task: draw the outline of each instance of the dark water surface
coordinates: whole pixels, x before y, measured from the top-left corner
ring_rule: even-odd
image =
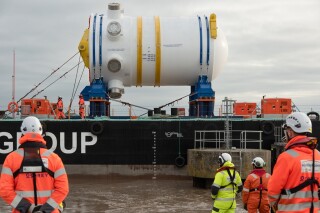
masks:
[[[211,212],[212,203],[209,189],[193,188],[191,178],[182,178],[158,177],[155,180],[150,177],[134,177],[102,176],[69,175],[70,188],[70,192],[66,200],[67,206],[64,212],[69,213],[103,212],[114,213],[148,213],[157,212],[165,213],[169,212],[176,213],[200,213]],[[0,212],[10,212],[10,208],[1,199],[0,204]],[[242,204],[238,202],[236,212],[247,212],[242,209]]]

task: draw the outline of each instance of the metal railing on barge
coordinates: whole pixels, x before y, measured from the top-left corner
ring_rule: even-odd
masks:
[[[232,135],[239,135],[239,138],[235,138],[234,136],[232,138],[228,138],[227,135],[228,132],[225,130],[196,130],[195,133],[194,148],[197,149],[197,148],[202,149],[208,148],[207,146],[206,148],[206,143],[214,144],[215,145],[213,148],[221,149],[221,145],[226,143],[226,140],[231,140],[231,145],[235,141],[239,141],[240,143],[240,149],[246,149],[248,143],[257,143],[259,144],[259,148],[261,151],[263,139],[262,141],[262,135],[263,131],[259,131],[239,130],[232,130],[231,133]],[[234,133],[240,133],[238,134],[233,134]]]
[[[240,176],[242,176],[243,159],[242,158],[242,151],[247,149],[247,144],[252,143],[259,144],[259,150],[263,149],[262,148],[262,135],[263,131],[236,130],[197,130],[195,133],[194,149],[204,149],[208,148],[225,149],[232,149],[236,151],[233,154],[233,162],[239,170]],[[232,146],[234,141],[238,141],[240,147],[236,147]],[[231,147],[223,147],[226,145],[230,145],[231,143]],[[213,146],[206,146],[206,144],[215,145]],[[237,151],[236,150],[237,148],[241,148]],[[240,137],[233,137],[237,135]]]

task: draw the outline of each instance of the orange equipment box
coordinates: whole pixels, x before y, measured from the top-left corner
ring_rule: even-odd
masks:
[[[292,103],[291,99],[287,98],[264,98],[266,99],[261,99],[261,114],[290,114],[292,111],[291,103]]]
[[[235,102],[233,106],[233,113],[234,115],[245,116],[250,116],[258,114],[256,110],[257,104],[252,102],[253,103],[243,102]]]

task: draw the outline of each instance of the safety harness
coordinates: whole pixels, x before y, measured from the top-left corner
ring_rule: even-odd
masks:
[[[233,187],[237,185],[238,184],[234,183],[235,175],[236,171],[234,169],[234,172],[232,176],[231,173],[229,169],[226,169],[226,170],[228,174],[230,179],[230,183],[226,184],[228,185],[220,186],[220,189],[224,188],[232,184],[233,186]]]
[[[237,185],[234,181],[235,179],[236,171],[234,168],[234,172],[232,176],[231,173],[229,169],[224,169],[226,170],[228,174],[230,179],[230,183],[226,185],[222,186],[220,186],[220,189],[224,188],[230,185],[232,185],[233,190],[233,194],[235,191],[235,186],[237,186]],[[235,196],[233,196],[233,200],[229,208],[227,209],[230,209],[232,207],[235,200]]]
[[[310,213],[313,213],[314,207],[313,201],[314,197],[313,198],[314,185],[316,184],[318,187],[318,196],[320,200],[319,192],[319,188],[320,186],[318,180],[315,179],[315,150],[317,146],[317,139],[315,138],[309,138],[308,142],[301,142],[294,144],[293,144],[286,149],[285,151],[290,149],[294,147],[295,146],[304,145],[308,147],[313,150],[312,161],[312,174],[311,178],[306,180],[302,183],[297,186],[290,189],[282,189],[281,192],[282,195],[289,195],[297,192],[302,190],[303,189],[308,186],[310,186],[311,190],[312,199],[311,204]]]
[[[262,177],[260,175],[260,183],[258,187],[254,188],[249,190],[249,192],[258,191],[260,192],[260,196],[259,200],[258,209],[260,208],[262,198],[262,194],[263,190],[267,191],[267,188],[264,188],[262,181]]]
[[[45,172],[49,174],[53,179],[54,177],[54,172],[44,166],[44,164],[40,154],[40,148],[47,148],[44,144],[36,142],[27,142],[23,144],[18,148],[23,148],[24,152],[23,160],[20,166],[20,168],[13,173],[13,177],[15,178],[21,173],[28,173],[32,174],[33,181],[34,197],[36,207],[38,205],[37,196],[37,189],[36,180],[37,176],[36,173],[41,173]]]

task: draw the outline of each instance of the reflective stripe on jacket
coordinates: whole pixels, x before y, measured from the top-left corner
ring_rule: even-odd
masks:
[[[291,146],[293,144],[297,144],[280,154],[274,167],[273,173],[268,184],[268,195],[271,206],[275,206],[278,201],[278,212],[310,212],[311,203],[313,193],[314,212],[319,212],[318,186],[314,185],[314,189],[312,193],[310,185],[294,193],[287,195],[280,194],[282,190],[289,190],[299,185],[312,177],[313,154],[313,150],[303,144],[298,144],[301,141],[306,141],[307,137],[305,136],[296,136],[287,143],[286,148]],[[318,150],[314,150],[315,160],[314,164],[315,168],[315,179],[319,181],[320,179],[320,154]]]
[[[247,205],[248,210],[251,209],[259,209],[259,203],[260,203],[260,207],[265,206],[267,207],[265,208],[260,208],[260,209],[264,209],[259,212],[266,210],[267,213],[269,209],[268,197],[267,194],[267,190],[268,182],[270,178],[270,174],[266,173],[264,169],[254,169],[247,177],[244,183],[244,185],[242,193],[242,199],[243,203]],[[260,178],[261,176],[261,180],[262,184],[260,184]]]
[[[222,166],[224,167],[228,167],[230,172],[231,176],[235,177],[233,182],[234,184],[231,183],[230,177],[227,171],[228,170],[221,170],[217,172],[215,176],[214,181],[211,187],[212,191],[211,195],[214,200],[214,202],[213,207],[218,209],[225,210],[232,208],[232,209],[236,208],[236,202],[235,198],[236,194],[242,190],[242,183],[241,178],[238,172],[236,171],[234,169],[234,164],[228,161]],[[236,172],[235,176],[234,176],[234,172]]]
[[[26,200],[32,204],[35,204],[34,195],[33,174],[37,175],[36,176],[37,197],[38,205],[42,205],[49,212],[58,213],[58,207],[66,197],[69,191],[68,178],[63,164],[59,156],[45,148],[40,148],[40,155],[43,162],[44,166],[53,172],[55,176],[51,177],[47,172],[36,173],[20,173],[14,178],[13,174],[20,169],[24,156],[24,151],[22,147],[11,153],[7,156],[3,165],[0,180],[0,195],[4,201],[13,207],[13,212],[18,213],[19,211],[15,208],[19,208],[19,205],[25,205]],[[46,144],[41,135],[34,133],[28,133],[19,140],[20,144],[31,142]]]

